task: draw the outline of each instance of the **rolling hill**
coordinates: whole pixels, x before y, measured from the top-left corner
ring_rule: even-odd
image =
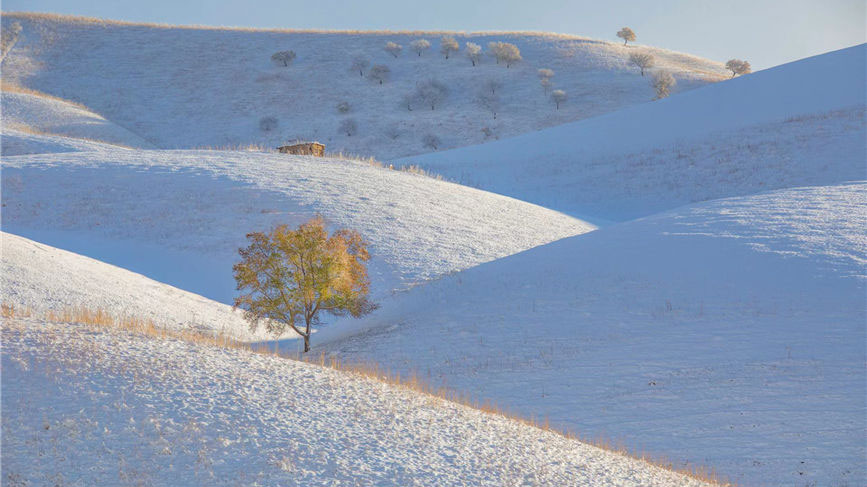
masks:
[[[866,151],[864,74],[867,70],[867,45],[861,45],[795,62],[601,116],[485,144],[398,160],[396,164],[416,164],[459,182],[528,201],[596,221],[623,221],[694,202],[795,186],[829,184],[866,178],[863,156]]]
[[[532,204],[425,176],[355,161],[261,153],[204,151],[147,151],[119,150],[104,152],[71,152],[4,157],[2,196],[4,230],[132,270],[148,277],[229,304],[236,291],[230,268],[248,232],[263,231],[280,222],[295,225],[321,213],[332,226],[358,229],[372,245],[371,279],[375,296],[382,297],[419,281],[466,268],[548,242],[596,228],[586,222]]]
[[[422,138],[429,134],[440,138],[439,149],[478,143],[601,114],[651,99],[654,93],[645,77],[627,63],[629,52],[644,51],[654,54],[658,68],[672,71],[678,79],[678,90],[685,91],[728,77],[721,63],[647,46],[622,47],[617,43],[556,34],[506,33],[260,31],[247,29],[194,28],[136,24],[42,14],[3,13],[2,22],[7,27],[17,21],[22,27],[18,40],[3,60],[4,80],[79,103],[163,149],[263,145],[269,147],[297,138],[321,140],[330,150],[370,155],[382,159],[428,152]],[[486,55],[475,68],[462,52],[446,59],[438,53],[440,36],[453,34],[462,46],[469,40],[484,47],[491,41],[513,42],[520,48],[524,61],[507,69]],[[435,78],[449,90],[443,104],[434,111],[417,105],[409,112],[404,99],[421,82]],[[554,88],[566,90],[571,100],[556,111],[538,81],[537,68],[555,69]],[[350,68],[358,56],[390,68],[390,78],[382,86]],[[474,101],[490,79],[501,84],[498,118]],[[291,48],[298,56],[288,69],[270,62],[272,53]],[[420,57],[410,51],[409,43],[419,37],[431,40],[432,48]],[[338,130],[342,119],[356,119],[357,133],[349,137]],[[389,40],[404,46],[397,59],[382,49]],[[260,128],[261,119],[275,117],[278,126],[267,132]],[[349,112],[341,115],[335,105],[344,101],[350,104]]]
[[[330,226],[356,228],[371,242],[373,294],[382,307],[366,319],[330,321],[313,339],[314,350],[351,362],[373,363],[495,403],[525,417],[547,417],[555,426],[623,441],[631,450],[669,455],[675,468],[708,464],[742,485],[858,484],[867,474],[864,443],[867,237],[865,44],[728,80],[720,63],[660,49],[551,34],[517,33],[451,33],[463,42],[509,41],[519,45],[525,61],[508,68],[487,57],[476,67],[460,54],[447,60],[436,53],[441,33],[270,31],[149,25],[37,14],[2,14],[3,27],[17,21],[23,28],[2,59],[4,94],[2,197],[3,297],[34,308],[109,307],[173,326],[242,332],[243,324],[227,306],[235,292],[230,269],[246,233],[323,214]],[[247,481],[237,459],[258,479],[312,484],[357,475],[372,484],[417,476],[426,484],[536,484],[680,485],[689,480],[523,427],[456,407],[431,408],[423,398],[301,364],[101,332],[29,318],[3,325],[4,419],[4,453],[41,426],[23,398],[36,394],[35,411],[87,436],[104,434],[89,424],[66,421],[88,404],[104,411],[129,410],[142,445],[133,466],[157,466],[156,483],[175,470],[163,447],[175,452],[185,480]],[[648,51],[679,79],[675,96],[654,102],[646,79],[627,63],[629,52]],[[290,156],[253,150],[206,150],[202,147],[268,148],[294,138],[319,139],[331,150],[373,155],[398,167],[363,158]],[[432,78],[447,86],[447,96],[435,110],[406,103],[405,95]],[[541,67],[555,69],[554,84],[570,93],[560,111],[550,105],[536,77]],[[389,66],[391,76],[382,86],[350,69],[357,57]],[[119,469],[83,446],[71,461],[98,458],[84,483]],[[107,412],[106,448],[126,449],[119,422],[131,419]],[[491,80],[500,83],[497,118],[475,100]],[[275,66],[269,55],[285,48],[298,53],[290,67]],[[407,48],[418,37],[434,42],[420,57]],[[53,456],[32,475],[50,474],[60,460]],[[387,40],[405,46],[397,58],[382,50]],[[284,449],[296,427],[304,433],[293,451]],[[340,134],[338,125],[355,119],[358,133]],[[162,375],[147,375],[148,365],[172,363]],[[192,432],[206,460],[177,431]],[[327,411],[306,424],[296,411]],[[249,429],[248,439],[233,435],[232,423]],[[29,459],[5,455],[19,472]],[[287,336],[278,346],[291,353],[298,344]],[[250,417],[245,402],[268,405]],[[275,417],[288,428],[260,428]],[[268,116],[277,122],[266,131],[261,123]],[[309,469],[296,459],[314,458]]]
[[[556,426],[621,440],[634,449],[665,454],[680,463],[712,465],[742,485],[779,485],[815,482],[836,485],[854,484],[864,477],[865,347],[865,292],[867,183],[798,188],[697,204],[572,237],[454,274],[402,293],[362,323],[340,323],[318,335],[315,350],[326,350],[346,361],[375,362],[405,375],[414,371],[435,384],[443,384],[512,409],[524,416],[547,418]]]

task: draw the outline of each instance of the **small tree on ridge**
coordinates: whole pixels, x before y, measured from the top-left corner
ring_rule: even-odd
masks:
[[[635,41],[637,35],[628,27],[624,27],[616,33],[616,36],[624,40],[624,46],[630,41]]]

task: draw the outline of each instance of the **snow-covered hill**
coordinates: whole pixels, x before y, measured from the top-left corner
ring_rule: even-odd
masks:
[[[120,151],[80,152],[5,157],[2,182],[3,230],[111,263],[228,304],[236,292],[230,269],[248,232],[266,230],[277,223],[297,224],[320,212],[332,225],[357,229],[372,245],[371,277],[377,298],[412,283],[462,269],[596,228],[580,220],[528,203],[420,175],[373,166],[363,162],[276,154],[206,151]]]
[[[372,360],[403,373],[413,370],[455,388],[586,433],[621,438],[632,447],[666,454],[675,460],[712,465],[742,485],[858,484],[867,474],[864,439],[865,387],[865,275],[867,260],[867,182],[835,186],[798,188],[693,205],[563,240],[470,269],[414,289],[388,303],[372,317],[356,325],[372,330],[324,345],[347,360]],[[328,330],[316,338],[319,350],[328,339]]]
[[[795,186],[829,184],[867,178],[864,157],[867,148],[865,117],[865,74],[867,67],[867,45],[861,45],[817,56],[597,117],[486,144],[400,160],[396,163],[415,163],[459,182],[592,219],[622,221],[693,202]]]
[[[4,320],[2,358],[2,440],[4,485],[277,485],[300,486],[369,485],[501,486],[506,485],[562,486],[566,485],[692,487],[708,485],[663,469],[516,422],[400,388],[309,364],[261,355],[117,333],[95,332],[77,325]]]
[[[646,77],[628,63],[629,52],[643,51],[654,54],[658,68],[672,71],[678,79],[678,91],[685,91],[728,77],[722,64],[684,54],[646,46],[623,47],[618,43],[562,35],[521,33],[454,34],[463,49],[468,40],[485,48],[490,41],[509,41],[520,48],[524,61],[508,69],[486,54],[475,68],[462,52],[445,59],[438,52],[441,33],[260,31],[140,25],[37,14],[4,14],[3,26],[18,22],[23,26],[18,41],[3,61],[3,79],[80,103],[161,148],[223,147],[255,143],[270,146],[298,138],[325,141],[329,149],[386,158],[429,152],[422,139],[429,134],[439,137],[439,149],[478,143],[605,113],[651,99],[654,95]],[[434,78],[448,87],[448,95],[437,110],[417,106],[410,112],[402,100],[421,82]],[[381,85],[351,69],[353,59],[359,55],[390,68],[390,79]],[[554,69],[553,88],[566,90],[571,99],[557,111],[542,90],[537,74],[539,68]],[[501,83],[498,118],[474,101],[490,79]],[[288,69],[270,62],[273,52],[292,49],[298,56]],[[409,49],[410,42],[419,38],[430,40],[432,48],[419,57]],[[357,120],[357,134],[348,137],[337,129],[344,118]],[[382,49],[389,40],[404,46],[397,59]],[[260,129],[260,121],[268,116],[277,119],[277,127],[267,132]],[[335,106],[344,100],[350,104],[349,112],[341,115]]]
[[[153,146],[140,137],[112,123],[83,107],[55,98],[34,93],[9,91],[5,89],[0,97],[2,99],[3,149],[4,155],[14,155],[19,152],[7,148],[8,143],[5,132],[9,129],[17,128],[40,135],[56,135],[85,140],[82,142],[95,141],[124,146],[143,148],[152,148]]]
[[[252,334],[241,313],[232,311],[231,307],[144,277],[124,269],[14,235],[0,232],[1,257],[0,262],[0,288],[3,304],[30,310],[40,316],[48,311],[63,312],[77,309],[102,310],[113,315],[116,319],[131,318],[153,321],[156,325],[173,329],[192,329],[230,336],[246,341],[261,340],[267,337],[262,333]]]
[[[5,156],[59,152],[92,151],[110,151],[117,150],[119,146],[91,140],[69,137],[62,137],[35,132],[26,128],[17,130],[4,126],[0,132],[0,155]]]

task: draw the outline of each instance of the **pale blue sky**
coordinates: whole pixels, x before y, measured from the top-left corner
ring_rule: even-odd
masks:
[[[3,11],[31,11],[65,13],[132,21],[252,27],[356,29],[410,29],[476,31],[483,30],[526,30],[559,32],[615,40],[614,34],[621,26],[630,26],[638,34],[638,42],[691,53],[721,61],[734,57],[747,59],[758,69],[865,42],[865,0],[644,0],[622,1],[590,0],[431,0],[422,2],[409,0],[125,0],[3,0]]]

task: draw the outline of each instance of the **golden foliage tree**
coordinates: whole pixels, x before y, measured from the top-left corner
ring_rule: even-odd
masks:
[[[238,251],[242,260],[233,266],[234,275],[240,295],[234,301],[235,308],[242,308],[253,332],[262,322],[268,332],[279,336],[289,327],[303,338],[305,352],[310,350],[311,327],[320,323],[319,314],[324,311],[336,316],[348,315],[359,317],[372,311],[377,306],[369,300],[369,281],[365,264],[370,258],[366,243],[357,231],[342,229],[334,232],[329,236],[322,217],[315,217],[294,230],[286,225],[277,226],[267,233],[256,232],[246,235],[251,245]]]

